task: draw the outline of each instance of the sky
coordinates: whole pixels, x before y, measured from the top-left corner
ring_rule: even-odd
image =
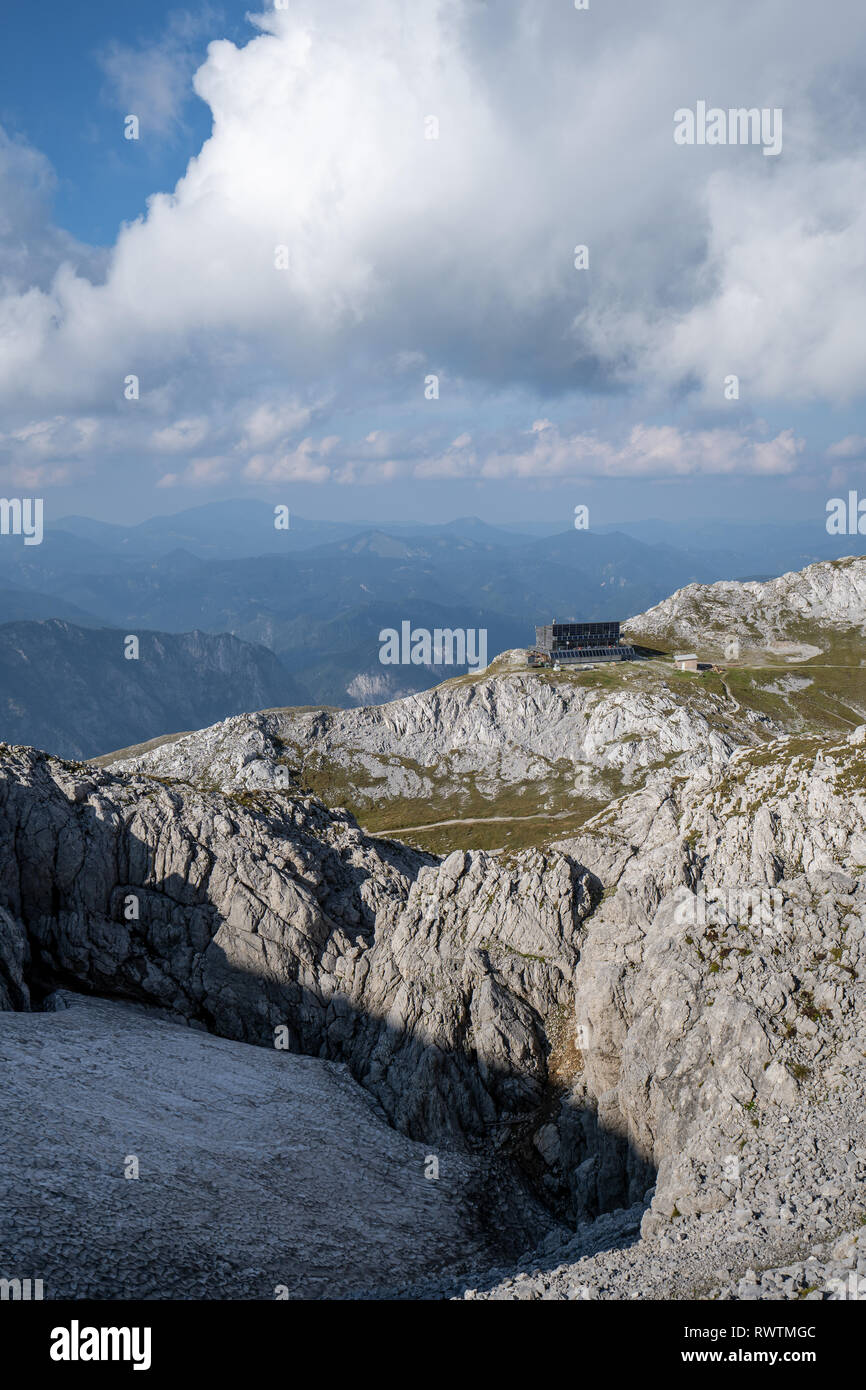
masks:
[[[736,0],[723,7],[678,0],[592,0],[580,11],[571,0],[282,0],[255,14],[236,4],[120,6],[49,1],[6,14],[0,66],[0,494],[44,497],[47,516],[82,513],[127,523],[221,498],[256,496],[317,518],[556,520],[586,503],[592,522],[703,517],[824,520],[827,499],[866,485],[866,109],[866,13],[861,0]],[[674,133],[701,103],[725,116],[733,107],[764,110],[781,139],[719,143],[680,143]]]

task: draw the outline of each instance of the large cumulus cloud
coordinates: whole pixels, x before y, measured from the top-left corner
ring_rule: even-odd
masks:
[[[121,229],[106,269],[35,217],[42,194],[25,203],[28,258],[14,253],[0,288],[0,397],[9,423],[0,445],[18,468],[66,464],[129,447],[155,458],[162,483],[301,476],[320,480],[402,468],[532,476],[532,468],[600,472],[790,472],[802,448],[788,432],[764,441],[735,427],[728,442],[685,429],[675,448],[636,424],[598,448],[563,417],[552,440],[454,448],[491,392],[521,392],[573,412],[578,394],[626,393],[633,422],[688,393],[702,406],[720,406],[725,376],[738,374],[743,397],[758,409],[789,401],[847,402],[859,395],[866,370],[866,158],[856,76],[866,49],[866,17],[856,1],[754,0],[749,6],[701,8],[686,0],[623,0],[578,12],[564,0],[296,0],[257,18],[258,33],[243,46],[215,40],[193,83],[213,112],[213,133],[173,191],[152,196],[146,216]],[[784,108],[784,150],[776,160],[751,147],[683,149],[672,140],[673,111],[696,102]],[[460,401],[465,428],[449,418],[438,441],[423,399],[423,380],[439,374],[443,416]],[[37,157],[18,149],[15,175],[35,189],[45,174]],[[370,438],[370,414],[392,432],[393,453]],[[122,381],[131,372],[141,378],[141,400],[125,401]],[[577,243],[589,246],[589,270],[573,267]]]

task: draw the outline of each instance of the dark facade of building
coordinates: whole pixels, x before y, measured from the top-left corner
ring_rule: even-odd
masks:
[[[635,659],[635,649],[621,643],[620,621],[595,621],[580,623],[554,623],[536,627],[536,646],[528,653],[530,665],[567,664],[580,664]]]

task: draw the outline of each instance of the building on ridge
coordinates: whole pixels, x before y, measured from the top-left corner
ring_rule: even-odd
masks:
[[[620,621],[603,621],[558,623],[554,622],[541,626],[536,626],[536,645],[527,652],[528,663],[533,666],[564,665],[581,665],[635,659],[636,653],[634,647],[621,643]]]

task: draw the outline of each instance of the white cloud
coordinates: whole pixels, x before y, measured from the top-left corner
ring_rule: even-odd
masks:
[[[25,351],[30,347],[27,338],[32,312],[40,300],[40,290],[49,288],[59,264],[65,261],[77,265],[90,277],[98,279],[104,267],[104,253],[83,246],[67,233],[50,224],[50,209],[57,182],[53,169],[43,155],[20,140],[13,139],[0,127],[0,325],[13,336],[7,346],[11,354],[23,336]]]
[[[753,170],[730,171],[708,179],[702,197],[710,235],[703,272],[713,292],[677,314],[637,316],[606,307],[595,315],[590,310],[582,321],[592,341],[602,349],[630,338],[635,348],[630,380],[656,377],[667,386],[696,376],[706,401],[723,404],[725,378],[734,373],[740,380],[741,398],[753,402],[813,399],[843,403],[863,394],[866,364],[866,158],[830,159],[810,168],[792,158],[769,183]]]
[[[272,444],[278,439],[288,437],[309,423],[313,413],[311,408],[293,400],[267,402],[259,405],[248,415],[244,423],[244,431],[238,446],[242,449],[253,449]]]
[[[243,471],[245,479],[252,482],[300,482],[323,483],[331,480],[333,475],[332,466],[326,461],[340,443],[338,437],[327,437],[317,443],[311,438],[304,438],[296,448],[286,453],[276,455],[258,454],[249,459]]]
[[[795,471],[797,459],[806,444],[787,429],[771,440],[724,429],[685,431],[672,427],[636,425],[621,446],[588,434],[563,435],[553,423],[543,419],[532,426],[523,449],[479,453],[468,436],[458,437],[444,454],[415,466],[414,477],[560,479],[634,477],[670,478],[699,475],[784,476]]]
[[[866,457],[866,436],[850,435],[830,446],[827,452],[830,457],[849,460],[854,459],[860,459]]]
[[[194,487],[212,486],[227,480],[231,473],[231,460],[221,456],[192,458],[182,473],[167,473],[161,476],[155,485],[160,488],[171,488],[179,486]]]
[[[0,285],[0,396],[14,431],[55,415],[98,421],[87,447],[185,455],[204,481],[212,458],[249,481],[350,479],[375,469],[418,476],[547,477],[572,469],[609,476],[792,472],[804,450],[789,431],[765,440],[736,428],[689,432],[638,425],[623,446],[550,424],[526,441],[486,451],[464,436],[485,393],[517,389],[554,403],[559,393],[626,383],[632,393],[631,418],[651,404],[653,417],[685,383],[721,410],[724,377],[738,374],[743,404],[849,400],[862,394],[866,359],[866,168],[860,119],[844,91],[866,54],[866,17],[860,4],[845,0],[834,25],[808,0],[755,0],[739,14],[707,9],[683,24],[680,0],[628,0],[589,16],[534,0],[415,0],[407,7],[398,0],[295,0],[289,11],[269,11],[246,46],[214,41],[193,83],[213,112],[214,131],[173,192],[154,195],[145,217],[121,229],[106,272],[45,222],[50,172],[35,153],[0,140],[0,186],[25,172],[31,193],[0,250],[9,265]],[[697,150],[673,145],[673,111],[698,99],[785,107],[785,150],[773,161],[751,147]],[[443,375],[442,407],[464,392],[467,418],[430,448],[427,462],[395,447],[428,370]],[[155,52],[139,69],[156,124],[175,121],[183,90]],[[361,449],[313,444],[311,424],[349,435],[343,415],[360,415]],[[107,60],[125,105],[133,105],[131,54],[116,48]],[[126,408],[121,383],[128,372],[141,376],[142,401]],[[590,270],[573,269],[576,243],[590,246]],[[7,437],[6,448],[25,457],[34,445]],[[429,114],[439,117],[439,139],[423,138]],[[289,247],[288,270],[275,268],[275,247]],[[22,226],[39,251],[19,253]]]
[[[196,65],[195,57],[201,38],[217,21],[217,12],[206,4],[199,12],[177,11],[170,14],[163,33],[157,40],[134,45],[112,40],[97,54],[98,60],[107,80],[108,96],[120,113],[138,115],[140,123],[140,138],[164,137],[174,132],[180,124],[184,106],[189,101],[191,77]]]
[[[154,431],[150,437],[151,448],[159,452],[185,452],[199,447],[208,436],[209,426],[206,417],[201,417],[177,420],[171,425]]]

